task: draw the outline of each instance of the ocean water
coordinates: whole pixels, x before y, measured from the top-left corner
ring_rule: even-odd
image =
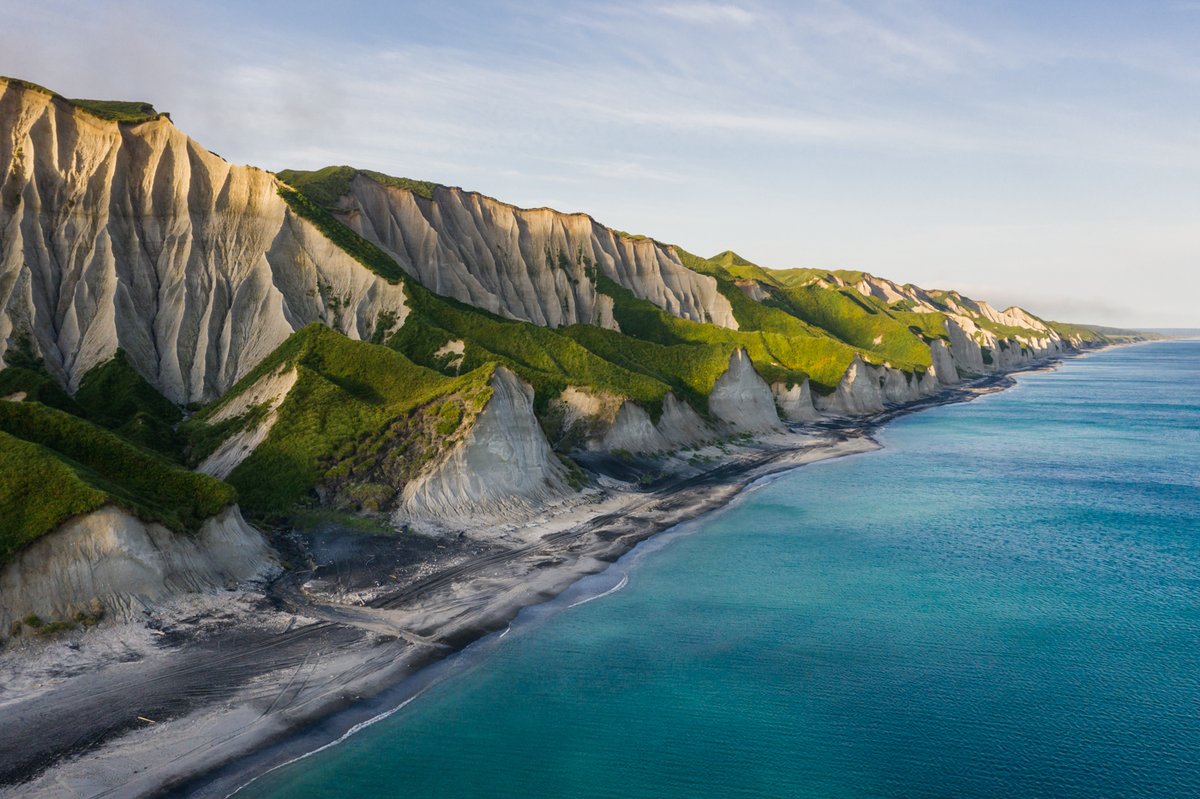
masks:
[[[526,613],[505,637],[486,642],[409,705],[331,748],[264,776],[240,792],[242,797],[768,797],[1200,797],[1200,342],[1166,342],[1108,351],[1065,363],[1058,372],[1024,375],[1011,391],[898,419],[880,434],[883,451],[807,467],[756,488],[726,509],[637,552],[551,606]]]

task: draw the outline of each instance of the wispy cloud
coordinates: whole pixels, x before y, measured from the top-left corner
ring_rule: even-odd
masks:
[[[927,0],[739,0],[584,3],[571,0],[521,0],[461,5],[443,14],[404,4],[382,8],[370,23],[340,25],[302,8],[280,20],[231,0],[213,0],[218,11],[129,0],[79,5],[62,0],[0,0],[8,37],[0,54],[0,73],[21,75],[71,94],[147,99],[170,111],[180,126],[229,159],[274,168],[349,163],[459,184],[524,204],[556,203],[688,244],[760,248],[770,263],[798,263],[810,252],[840,263],[888,271],[889,257],[914,279],[946,253],[974,253],[981,269],[1001,270],[1003,234],[987,227],[948,234],[930,221],[947,215],[1040,213],[1055,225],[1038,240],[1061,256],[1042,271],[1068,268],[1071,247],[1086,252],[1090,264],[1130,259],[1118,241],[1149,249],[1155,242],[1130,226],[1129,217],[1161,196],[1156,212],[1193,223],[1200,215],[1193,182],[1200,167],[1200,109],[1193,101],[1200,78],[1196,1],[1141,11],[1116,4],[1090,9],[1091,27],[1064,16]],[[1071,226],[1086,208],[1118,232],[1099,250]],[[1189,244],[1178,236],[1161,268],[1178,269]],[[879,250],[856,249],[857,242],[879,239]],[[738,194],[706,190],[717,184],[737,187]]]
[[[675,3],[654,7],[654,11],[668,17],[696,24],[725,24],[748,25],[756,21],[757,17],[755,13],[738,5],[704,2],[692,2],[690,3]]]

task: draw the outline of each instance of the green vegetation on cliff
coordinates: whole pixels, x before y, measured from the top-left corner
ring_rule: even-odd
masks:
[[[159,112],[149,103],[137,101],[112,101],[70,98],[68,102],[89,112],[103,119],[120,122],[135,123],[153,120],[166,115]]]
[[[170,116],[163,112],[158,112],[149,102],[131,101],[99,100],[76,98],[67,98],[41,85],[24,80],[0,75],[0,81],[27,90],[50,96],[83,110],[96,117],[110,121],[130,123],[138,123]]]
[[[0,531],[0,560],[76,515],[110,503],[122,507],[146,521],[160,523],[179,533],[194,532],[205,520],[237,500],[233,487],[213,478],[188,471],[82,418],[35,402],[0,402]]]
[[[381,185],[404,189],[426,199],[432,199],[434,189],[440,185],[432,182],[392,176],[371,170],[359,169],[345,165],[326,167],[316,171],[294,170],[283,170],[277,173],[278,178],[324,207],[329,209],[336,208],[341,197],[349,193],[351,180],[358,174],[365,175]]]
[[[354,510],[378,510],[388,505],[401,485],[449,445],[460,428],[449,429],[447,420],[456,413],[458,421],[478,415],[490,395],[491,367],[480,368],[458,377],[449,377],[418,365],[389,347],[349,339],[316,323],[296,332],[227,394],[184,425],[185,432],[196,441],[215,425],[210,421],[226,404],[234,401],[264,376],[295,369],[296,381],[277,410],[275,422],[265,440],[229,475],[229,482],[238,489],[243,507],[256,514],[276,517],[313,500],[315,490]],[[390,485],[373,477],[376,469],[393,469]],[[242,419],[244,428],[258,422],[258,418]],[[237,431],[227,427],[222,438]]]
[[[87,418],[135,443],[178,460],[182,451],[183,443],[174,429],[182,417],[180,410],[149,384],[130,364],[124,352],[119,349],[112,359],[91,369],[82,379],[75,400]]]

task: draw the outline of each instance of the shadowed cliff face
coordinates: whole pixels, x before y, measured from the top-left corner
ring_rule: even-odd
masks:
[[[42,537],[0,568],[0,636],[9,632],[14,622],[33,614],[44,620],[69,620],[78,612],[101,608],[109,615],[126,620],[140,614],[145,606],[186,593],[217,591],[237,582],[259,578],[278,571],[275,555],[261,534],[246,523],[235,505],[208,519],[195,536],[181,536],[157,524],[144,522],[120,508],[107,506],[69,521],[51,534]]]
[[[103,120],[52,96],[0,79],[0,355],[20,336],[29,336],[46,365],[73,391],[82,375],[123,348],[133,366],[170,399],[182,403],[216,398],[300,326],[321,320],[352,338],[369,338],[382,313],[398,324],[405,314],[404,291],[369,272],[293,212],[277,194],[274,176],[255,168],[234,166],[199,146],[163,117],[135,125]]]
[[[500,519],[526,514],[570,493],[567,483],[567,470],[552,452],[533,412],[533,390],[509,370],[502,367],[496,370],[491,380],[492,396],[467,435],[439,462],[405,487],[398,521],[419,520],[453,521],[482,516]]]
[[[385,249],[411,275],[431,290],[504,316],[551,327],[582,323],[616,329],[611,299],[597,292],[596,276],[603,275],[677,317],[737,329],[730,302],[718,292],[715,280],[685,268],[674,251],[652,240],[623,237],[584,214],[566,214],[548,209],[521,209],[479,194],[446,187],[434,187],[431,200],[402,188],[386,186],[360,173],[349,181],[349,193],[340,198],[336,216],[363,237]]]

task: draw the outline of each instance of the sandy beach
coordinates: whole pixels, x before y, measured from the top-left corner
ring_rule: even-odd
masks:
[[[598,487],[525,523],[491,528],[486,539],[467,530],[456,536],[371,536],[335,530],[279,536],[276,542],[289,569],[273,583],[160,607],[137,623],[104,625],[54,641],[23,641],[0,651],[0,786],[0,796],[124,797],[178,794],[222,797],[254,775],[299,754],[296,735],[307,732],[303,747],[317,739],[334,740],[371,713],[369,702],[488,633],[504,629],[522,608],[550,600],[582,577],[601,572],[643,540],[723,506],[754,480],[811,463],[878,449],[871,433],[896,416],[937,405],[968,400],[1013,385],[1012,377],[996,375],[947,390],[933,398],[862,419],[811,425],[755,442],[718,445],[659,461],[661,478],[646,488],[602,477]]]

